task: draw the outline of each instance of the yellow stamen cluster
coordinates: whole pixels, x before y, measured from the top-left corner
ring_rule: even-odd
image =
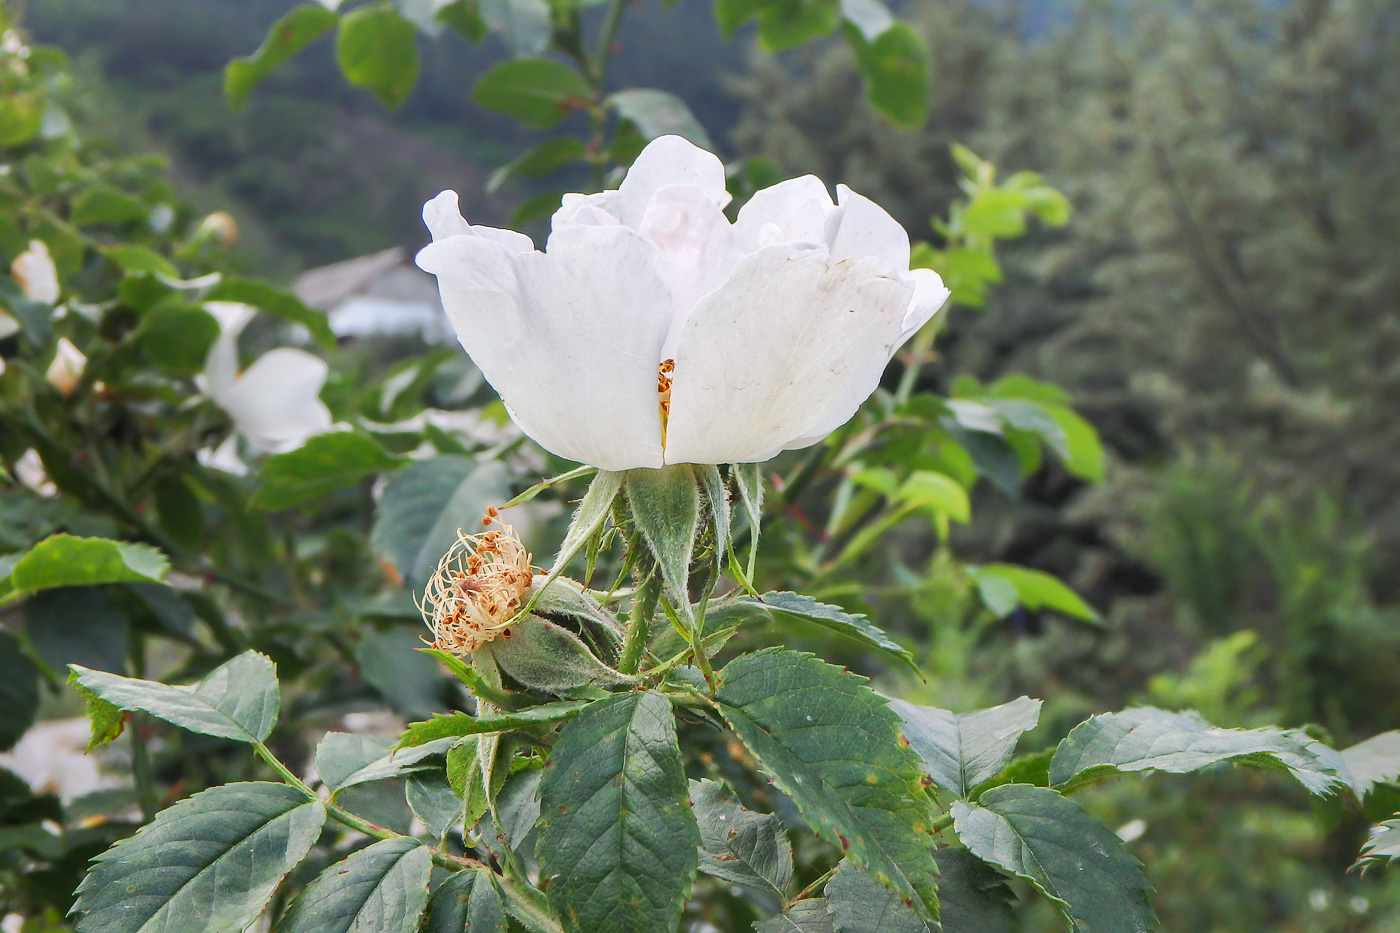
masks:
[[[535,571],[531,564],[531,557],[511,527],[497,521],[495,508],[490,508],[481,524],[500,526],[475,535],[467,535],[459,529],[457,540],[442,558],[427,586],[419,607],[432,633],[431,646],[460,657],[465,656],[499,637],[510,638],[509,623],[523,606]]]
[[[673,379],[672,374],[675,368],[675,359],[668,359],[661,362],[658,367],[658,377],[657,388],[663,446],[665,442]]]

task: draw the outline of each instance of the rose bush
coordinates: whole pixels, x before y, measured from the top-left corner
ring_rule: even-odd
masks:
[[[910,244],[904,229],[879,206],[841,185],[837,203],[813,175],[792,179],[757,192],[731,224],[722,211],[729,200],[721,160],[677,136],[664,136],[647,145],[616,190],[564,196],[544,253],[521,233],[469,224],[459,215],[456,192],[444,192],[425,205],[424,216],[434,241],[418,255],[419,266],[438,277],[444,305],[462,343],[525,432],[554,454],[611,471],[686,463],[714,464],[764,461],[783,450],[812,445],[849,419],[874,389],[893,352],[935,314],[949,294],[935,271],[909,268]]]

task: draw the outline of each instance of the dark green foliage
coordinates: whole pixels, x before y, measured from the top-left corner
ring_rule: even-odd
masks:
[[[284,876],[308,853],[320,834],[325,815],[323,805],[282,784],[244,783],[213,788],[165,810],[158,819],[105,853],[79,889],[75,909],[80,933],[140,933],[170,928],[171,924],[217,933],[239,933],[253,921]]]
[[[751,753],[785,793],[792,797],[813,830],[905,897],[918,898],[930,913],[937,912],[936,876],[925,817],[918,802],[918,761],[900,737],[897,717],[860,678],[803,653],[770,649],[738,658],[720,671],[717,698],[723,715]]]
[[[696,864],[699,835],[686,799],[686,784],[669,701],[656,692],[631,692],[594,704],[566,726],[554,748],[540,786],[541,819],[538,851],[550,898],[570,932],[612,929],[675,930]]]

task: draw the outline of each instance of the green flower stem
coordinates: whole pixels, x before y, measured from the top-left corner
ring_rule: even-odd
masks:
[[[331,799],[322,801],[328,814],[339,823],[371,837],[383,840],[402,838],[402,834],[373,823],[342,807]],[[283,763],[261,742],[255,742],[253,746],[256,753],[267,764],[288,784],[294,787],[310,800],[323,799]],[[485,868],[485,864],[474,859],[452,856],[429,846],[434,863],[449,871],[457,871],[467,868]]]
[[[786,900],[783,905],[784,909],[791,907],[794,903],[811,895],[815,890],[829,881],[839,866],[838,863],[802,889],[798,894],[791,898]]]
[[[146,732],[148,718],[144,713],[132,712],[127,730],[131,738],[133,775],[136,783],[138,800],[144,821],[148,823],[156,817],[159,808]]]
[[[683,623],[667,599],[662,598],[661,605],[674,627],[686,637],[691,646],[690,651],[712,694],[717,691],[717,682],[706,651],[699,636],[702,619],[697,619],[691,624]]]
[[[931,832],[935,834],[951,826],[954,822],[951,814],[946,814],[933,822],[930,828]]]
[[[145,713],[132,712],[128,729],[132,745],[132,761],[133,775],[136,783],[138,800],[145,823],[154,819],[159,809],[157,792],[146,733],[149,719]],[[134,677],[143,678],[146,674],[145,637],[140,631],[133,631],[130,636],[129,661]]]
[[[661,588],[660,572],[653,569],[634,594],[628,619],[626,635],[618,665],[619,672],[626,675],[635,675],[650,632],[650,623],[655,612]]]

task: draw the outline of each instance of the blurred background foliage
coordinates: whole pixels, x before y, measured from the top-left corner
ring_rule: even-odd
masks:
[[[1388,0],[914,0],[898,8],[932,53],[927,118],[909,130],[865,104],[851,47],[835,40],[759,54],[750,26],[723,37],[709,3],[637,4],[619,31],[610,84],[662,88],[683,97],[720,151],[758,184],[808,171],[847,184],[891,210],[954,287],[958,302],[915,386],[888,385],[897,407],[922,389],[985,406],[1012,398],[1079,412],[1102,437],[1103,463],[1042,455],[1036,441],[1003,473],[979,463],[972,524],[906,519],[919,509],[910,476],[881,475],[880,451],[901,462],[937,462],[936,413],[891,409],[920,423],[811,487],[773,490],[785,509],[763,538],[767,582],[866,610],[913,648],[928,676],[921,701],[966,710],[1026,693],[1049,700],[1041,729],[1051,739],[1089,713],[1137,702],[1198,710],[1220,726],[1309,725],[1340,748],[1400,723],[1400,580],[1392,558],[1400,544],[1400,392],[1400,18]],[[393,112],[341,79],[329,43],[314,44],[267,78],[238,112],[224,102],[224,64],[255,49],[288,0],[31,0],[21,18],[34,37],[73,56],[63,102],[116,184],[177,208],[175,226],[150,244],[201,271],[220,269],[288,282],[304,269],[390,247],[422,244],[418,205],[445,186],[459,190],[471,221],[504,226],[520,201],[551,188],[585,185],[582,168],[487,189],[491,175],[540,134],[471,101],[467,81],[502,55],[496,37],[474,46],[451,31],[419,42],[420,80]],[[1339,813],[1310,814],[1287,789],[1232,773],[1103,786],[1084,798],[1149,866],[1164,930],[1388,931],[1400,924],[1396,873],[1346,874],[1364,825]],[[1105,624],[1074,623],[1074,596],[1048,587],[994,612],[999,567],[1009,563],[1045,571],[1069,583]],[[391,409],[365,383],[393,363],[381,349],[346,350],[359,363],[326,391],[336,413]],[[849,527],[901,495],[879,546],[850,549]],[[199,237],[197,219],[215,208],[233,212],[240,236],[226,251]],[[354,527],[318,539],[344,573],[365,556]],[[247,518],[253,539],[285,548],[301,517]],[[323,628],[376,617],[353,605],[308,621]],[[335,602],[336,576],[292,581]],[[1032,905],[1025,930],[1057,928]],[[70,871],[106,842],[68,853]],[[835,450],[861,434],[857,421],[832,442]],[[374,653],[342,643],[343,664]],[[998,238],[995,258],[968,235]],[[239,768],[231,758],[208,765],[225,777]],[[1,243],[8,263],[25,241]]]

